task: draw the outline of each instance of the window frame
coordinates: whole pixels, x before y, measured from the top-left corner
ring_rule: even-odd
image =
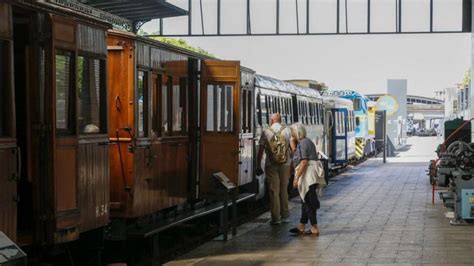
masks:
[[[99,60],[99,65],[101,73],[99,83],[100,90],[99,93],[99,132],[95,133],[85,133],[80,129],[78,127],[78,134],[81,136],[91,136],[96,135],[107,134],[108,130],[108,112],[107,114],[108,107],[107,103],[108,101],[107,78],[107,59],[105,56],[87,52],[80,51],[77,55],[76,66],[76,81],[78,77],[78,71],[79,57],[87,58],[94,60]],[[79,99],[80,101],[78,84],[76,83],[77,106],[79,106]],[[79,120],[80,110],[77,110],[77,126],[79,126]]]
[[[55,116],[54,120],[55,136],[72,136],[76,135],[78,131],[77,126],[77,91],[77,77],[77,67],[76,63],[77,59],[77,55],[76,51],[66,49],[62,48],[54,48],[54,92]],[[58,128],[58,98],[57,91],[58,93],[57,75],[58,67],[56,63],[58,55],[63,56],[68,56],[68,52],[70,57],[69,70],[69,78],[68,99],[67,113],[66,117],[67,121],[67,128]]]
[[[237,128],[238,123],[237,118],[235,112],[235,98],[237,86],[237,82],[229,82],[213,81],[211,82],[206,82],[202,89],[206,90],[206,97],[205,101],[206,113],[201,115],[207,118],[205,120],[205,125],[201,125],[205,130],[206,133],[215,134],[240,134],[240,128]],[[231,123],[230,128],[232,130],[225,131],[219,130],[208,130],[208,106],[209,108],[208,99],[209,97],[208,92],[209,86],[214,86],[215,89],[217,85],[218,86],[222,86],[224,89],[227,85],[232,87],[231,94],[231,100],[230,102],[231,106],[230,110],[231,110],[229,123]],[[214,127],[216,127],[218,123],[219,119],[216,115],[216,111],[218,104],[213,104],[213,119]],[[219,99],[225,103],[225,98]],[[240,110],[240,106],[237,109],[238,112]]]
[[[3,52],[0,49],[0,53],[4,53],[7,60],[4,61],[5,70],[5,80],[4,84],[5,91],[3,92],[0,91],[0,96],[5,100],[2,105],[0,102],[0,112],[6,116],[0,118],[0,139],[5,138],[13,138],[15,134],[14,131],[15,127],[14,126],[12,117],[13,111],[13,104],[12,106],[13,99],[12,95],[13,91],[12,86],[13,79],[12,75],[13,71],[13,64],[12,60],[13,52],[13,45],[11,40],[1,39],[0,38],[0,42],[4,43],[5,47]]]
[[[183,77],[170,75],[166,75],[167,79],[167,116],[168,126],[167,130],[168,134],[160,136],[165,137],[169,137],[186,136],[188,132],[186,125],[187,125],[187,111],[188,107],[187,96],[189,86],[187,77]],[[173,121],[174,115],[177,110],[174,109],[174,87],[178,85],[179,97],[178,101],[179,105],[183,107],[180,124],[181,128],[180,130],[173,130],[174,120]],[[177,80],[177,84],[175,86],[174,81]]]
[[[140,68],[137,68],[135,101],[134,102],[136,107],[135,116],[136,120],[135,124],[136,128],[136,138],[148,138],[150,133],[150,126],[149,122],[150,112],[150,75],[151,72],[147,69],[138,67]],[[139,88],[140,72],[144,73],[143,92],[143,131],[140,131],[140,125],[139,94]],[[143,135],[140,134],[143,133]]]

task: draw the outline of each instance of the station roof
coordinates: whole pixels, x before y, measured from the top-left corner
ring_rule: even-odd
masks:
[[[133,22],[137,22],[148,21],[154,19],[179,16],[188,15],[188,11],[169,3],[164,0],[79,0],[84,4],[127,19]]]

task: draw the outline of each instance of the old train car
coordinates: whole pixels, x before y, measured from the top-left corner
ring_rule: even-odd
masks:
[[[269,118],[272,113],[280,113],[282,117],[282,122],[287,125],[290,125],[297,122],[304,124],[307,130],[307,137],[311,139],[316,145],[319,151],[324,151],[323,142],[324,132],[323,101],[321,96],[316,90],[302,87],[293,84],[269,77],[256,74],[256,79],[257,97],[256,101],[257,107],[257,126],[260,132],[265,127],[269,126]]]
[[[29,1],[13,1],[9,3],[0,3],[0,171],[2,192],[0,198],[0,229],[22,246],[36,244],[54,244],[67,242],[78,239],[80,234],[103,226],[108,223],[109,182],[106,83],[106,31],[110,25],[81,14],[43,2]]]
[[[253,182],[253,102],[253,72],[241,67],[238,61],[221,61],[159,42],[124,32],[110,31],[108,39],[109,119],[111,194],[111,215],[116,218],[136,218],[154,214],[162,210],[184,204],[190,199],[205,198],[212,190],[211,175],[216,172],[224,172],[236,185],[244,185]]]
[[[127,33],[111,31],[108,38],[108,55],[109,67],[108,71],[109,87],[109,135],[111,142],[110,149],[111,193],[110,197],[111,216],[116,217],[132,218],[154,213],[160,210],[184,203],[188,197],[188,174],[190,170],[189,158],[190,154],[190,132],[194,128],[189,126],[189,103],[197,91],[189,86],[192,76],[188,75],[188,54],[172,50],[164,45]]]
[[[269,77],[257,74],[255,77],[255,88],[256,94],[255,98],[256,110],[256,139],[259,139],[264,128],[269,127],[270,115],[274,113],[280,113],[282,117],[282,123],[286,125],[290,125],[297,122],[304,124],[307,130],[307,137],[314,142],[318,150],[324,154],[326,152],[324,139],[324,118],[323,101],[321,96],[316,90],[302,87],[293,84]],[[258,194],[258,198],[263,197],[263,185],[261,185]],[[261,184],[264,184],[264,175],[258,177]]]

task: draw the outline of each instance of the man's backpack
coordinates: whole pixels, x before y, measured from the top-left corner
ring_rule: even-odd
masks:
[[[282,127],[279,132],[275,132],[270,126],[268,130],[273,133],[273,134],[269,140],[268,144],[268,148],[270,159],[271,162],[277,164],[283,164],[287,162],[288,150],[288,145],[289,145],[287,140],[283,133],[284,128],[286,127]]]

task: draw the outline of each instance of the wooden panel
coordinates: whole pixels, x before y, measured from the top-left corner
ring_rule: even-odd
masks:
[[[17,194],[17,181],[11,178],[15,176],[13,176],[16,172],[16,148],[4,148],[0,147],[0,186],[1,190],[0,197],[0,231],[2,231],[14,241],[16,241],[17,212],[15,199]]]
[[[237,185],[239,180],[239,143],[240,121],[240,62],[234,61],[202,61],[201,112],[201,125],[207,125],[207,85],[222,83],[232,84],[233,88],[233,132],[208,132],[205,126],[201,126],[201,135],[200,178],[200,197],[211,191],[211,184],[212,174],[216,172],[222,172],[233,182]]]
[[[162,69],[164,64],[175,61],[176,62],[183,61],[187,61],[187,56],[181,54],[175,53],[165,50],[153,47],[151,49],[151,67],[154,69]]]
[[[133,173],[133,168],[134,154],[129,152],[129,146],[131,142],[130,136],[123,128],[131,128],[133,132],[134,118],[133,114],[134,108],[134,81],[135,69],[134,40],[117,36],[110,32],[107,39],[108,51],[108,77],[109,91],[108,95],[109,107],[108,117],[109,119],[109,136],[111,143],[109,148],[110,178],[110,217],[124,217],[131,216],[130,212],[132,209],[133,201],[132,192],[134,184]],[[121,50],[116,48],[121,46]],[[119,154],[119,144],[121,152]]]
[[[133,170],[133,154],[128,152],[128,142],[115,143],[114,142],[109,145],[110,183],[110,217],[123,217],[127,216],[126,211],[130,209],[130,207],[133,203],[133,198],[130,191],[125,188],[129,187],[133,187],[133,178],[132,174]],[[118,150],[118,145],[120,145],[122,158],[120,158],[120,154]],[[122,167],[123,167],[125,176],[122,173]]]
[[[153,175],[152,170],[149,159],[150,153],[151,151],[149,147],[141,147],[136,149],[134,153],[134,165],[133,204],[132,209],[127,212],[133,217],[141,216],[153,213],[159,209],[159,194],[157,190],[152,190]]]
[[[12,25],[11,6],[8,4],[4,3],[0,3],[0,37],[7,38],[11,38],[12,36]]]
[[[93,53],[99,55],[106,55],[107,53],[106,35],[106,31],[99,29],[79,24],[78,27],[78,50],[81,51]]]
[[[110,187],[109,180],[109,153],[107,144],[108,140],[106,140],[105,145],[101,143],[88,143],[79,145],[78,160],[78,185],[79,207],[81,215],[80,231],[83,232],[104,226],[109,222],[109,191]]]
[[[180,77],[180,78],[189,76],[188,75],[188,61],[187,60],[183,61],[171,61],[164,63],[163,64],[165,74],[168,75],[176,77]]]
[[[203,80],[208,81],[210,80],[215,81],[240,81],[240,62],[236,61],[204,61],[203,65],[202,70],[205,75],[203,75]]]
[[[187,139],[182,139],[184,140],[163,142],[157,145],[157,150],[156,158],[154,161],[155,167],[158,171],[155,175],[158,179],[157,187],[165,191],[168,197],[182,197],[186,198],[188,195],[187,191],[188,167],[188,160],[189,148]]]
[[[140,43],[138,42],[136,46],[137,65],[145,67],[150,67],[151,62],[150,53],[150,46],[145,44]]]
[[[71,50],[76,50],[76,24],[71,21],[63,19],[57,16],[53,16],[53,22],[54,46],[57,48],[61,48]]]
[[[77,197],[76,174],[76,147],[72,146],[67,147],[56,147],[55,160],[55,189],[56,193],[55,202],[56,212],[61,211],[73,209],[77,209]]]

